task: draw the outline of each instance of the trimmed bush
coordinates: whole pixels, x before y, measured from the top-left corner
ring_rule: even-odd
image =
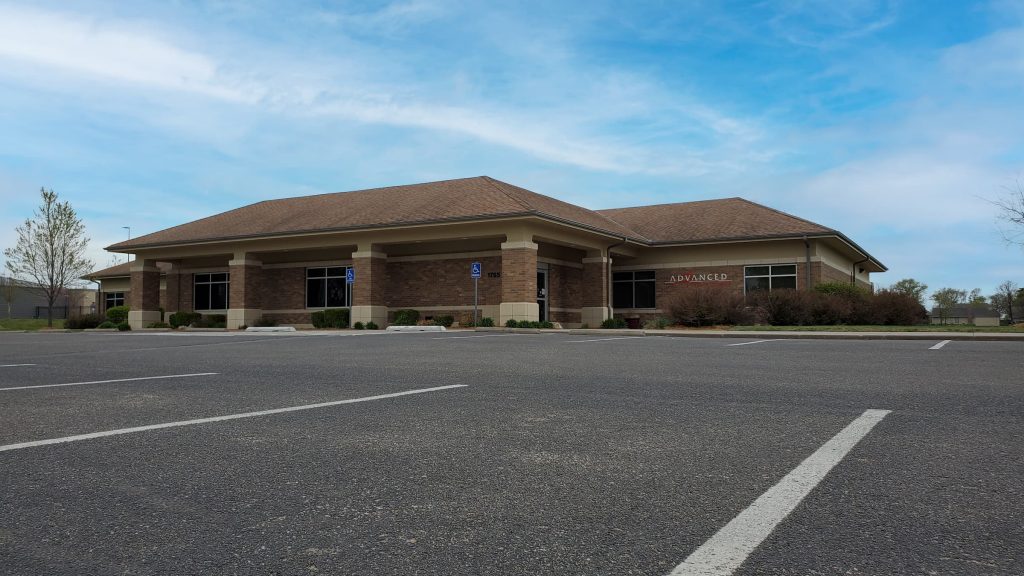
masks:
[[[541,323],[537,321],[522,320],[517,322],[515,327],[522,328],[531,328],[536,329],[541,327]]]
[[[659,317],[653,320],[650,320],[644,323],[644,329],[655,329],[662,330],[666,328],[671,325],[671,321],[667,318],[663,317]]]
[[[278,326],[278,322],[276,319],[265,317],[261,317],[254,322],[254,327],[274,327]]]
[[[317,328],[347,328],[349,324],[349,317],[350,311],[346,308],[339,308],[337,309],[331,309],[315,312],[311,314],[311,323]]]
[[[200,318],[193,320],[190,326],[196,328],[226,328],[226,315],[218,314],[213,314],[211,315],[200,316]]]
[[[91,329],[96,328],[105,321],[99,314],[89,314],[67,319],[64,324],[65,328],[74,330],[85,329]]]
[[[419,310],[411,309],[401,309],[396,311],[392,324],[400,326],[414,326],[418,323],[420,316]]]
[[[378,330],[379,326],[375,323],[372,321],[366,323],[365,328],[368,330]]]
[[[625,329],[627,325],[625,320],[621,318],[608,318],[601,323],[601,328],[606,329]]]
[[[193,312],[186,312],[182,311],[171,314],[168,320],[171,327],[176,328],[183,326],[189,326],[195,321],[201,319],[201,314]]]
[[[821,294],[825,294],[839,296],[849,299],[864,298],[870,295],[868,291],[856,285],[845,282],[826,282],[814,286],[814,291]]]
[[[121,322],[123,323],[120,323],[116,326],[119,331],[130,331],[131,329],[130,325],[126,322]]]
[[[361,322],[356,322],[352,327],[356,330],[364,330],[364,324]]]
[[[887,325],[908,325],[923,324],[927,322],[927,312],[917,299],[912,296],[887,290],[881,290],[873,295],[871,302],[873,315],[879,323]]]
[[[145,326],[148,328],[168,328],[170,327],[167,323],[161,322],[155,322]]]
[[[505,327],[512,328],[516,328],[518,327],[518,323],[515,319],[510,319],[506,321],[505,326]]]
[[[120,324],[126,322],[130,308],[127,306],[116,306],[108,309],[105,314],[107,319],[116,324]]]
[[[676,323],[686,326],[707,326],[725,324],[745,324],[753,322],[755,318],[753,311],[749,309],[743,295],[730,288],[707,286],[688,287],[688,288],[667,299],[664,307]],[[665,326],[670,321],[665,318]]]
[[[106,321],[101,323],[95,328],[104,329],[110,329],[117,328],[117,325],[109,321]]]
[[[443,315],[434,317],[434,324],[446,327],[450,327],[454,322],[454,317],[450,315]]]
[[[554,327],[553,323],[549,321],[543,321],[539,323],[539,328],[544,329],[553,329]]]
[[[480,319],[479,326],[482,327],[494,327],[494,320],[489,317],[485,317]]]

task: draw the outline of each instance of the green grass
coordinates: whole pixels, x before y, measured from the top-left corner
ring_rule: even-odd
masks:
[[[47,321],[43,319],[0,319],[0,330],[39,330],[47,327]],[[53,324],[53,328],[63,328],[64,323],[64,319],[54,319]]]
[[[959,332],[1024,333],[1024,327],[1014,326],[980,327],[969,325],[925,325],[903,326],[875,325],[843,325],[821,326],[777,326],[754,325],[750,326],[733,326],[725,329],[736,331],[818,331],[841,332]]]

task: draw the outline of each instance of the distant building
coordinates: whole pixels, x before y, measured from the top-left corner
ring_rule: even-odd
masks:
[[[1000,323],[1000,314],[994,310],[987,304],[971,305],[964,304],[952,307],[946,314],[944,320],[941,316],[938,308],[933,308],[931,312],[931,324],[972,324],[978,326],[998,326]]]
[[[45,295],[38,289],[26,282],[15,280],[16,285],[13,292],[13,297],[10,303],[10,316],[8,316],[8,303],[0,294],[0,318],[26,319],[47,318],[47,301]],[[98,312],[95,290],[86,288],[72,288],[63,291],[59,296],[54,304],[53,315],[54,319],[63,319]]]

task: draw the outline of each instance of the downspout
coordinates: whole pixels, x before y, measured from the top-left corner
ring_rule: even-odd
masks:
[[[811,246],[806,234],[803,238],[805,245],[805,275],[806,291],[812,291],[812,281]]]
[[[856,286],[856,272],[859,265],[869,261],[869,257],[862,260],[853,263],[851,271],[851,284]]]
[[[612,303],[612,295],[613,285],[611,249],[620,246],[627,244],[627,239],[624,235],[622,241],[608,246],[605,251],[607,260],[607,264],[608,278],[607,282],[608,312],[608,318],[613,318],[614,314],[614,309]]]

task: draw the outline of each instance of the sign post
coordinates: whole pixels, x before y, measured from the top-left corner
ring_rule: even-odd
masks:
[[[355,271],[354,267],[348,267],[346,270],[346,282],[349,294],[350,304],[349,308],[350,314],[350,328],[354,325],[353,322],[354,320],[352,312],[354,308],[351,301],[352,289],[355,279]]]
[[[473,262],[471,265],[471,276],[474,282],[474,327],[477,327],[479,323],[478,312],[478,282],[482,274],[482,266],[480,262]]]

